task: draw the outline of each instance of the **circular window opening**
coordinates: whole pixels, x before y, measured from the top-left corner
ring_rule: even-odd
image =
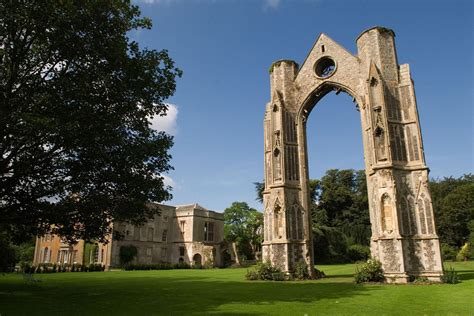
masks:
[[[336,65],[333,59],[332,59],[328,57],[323,57],[317,61],[315,67],[315,71],[317,76],[321,78],[326,78],[330,76],[334,73],[336,69]]]

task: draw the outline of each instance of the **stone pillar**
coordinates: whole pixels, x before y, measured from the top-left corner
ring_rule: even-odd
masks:
[[[262,247],[263,261],[268,260],[286,272],[292,272],[297,261],[303,260],[308,264],[309,270],[313,273],[312,244],[310,214],[305,210],[307,190],[302,190],[300,164],[300,152],[302,151],[298,137],[296,119],[296,108],[294,100],[294,80],[299,66],[293,61],[286,60],[273,63],[271,70],[271,102],[267,104],[264,123],[265,149],[264,232],[264,241]]]
[[[368,142],[372,151],[365,149],[370,161],[366,169],[372,225],[372,255],[381,260],[388,281],[405,283],[410,276],[422,276],[439,281],[443,271],[438,238],[436,234],[431,200],[428,184],[428,169],[425,163],[413,84],[409,72],[408,65],[398,66],[394,41],[394,32],[384,28],[377,27],[368,30],[361,34],[357,41],[361,63],[360,74],[366,74],[366,102],[363,116],[367,118],[365,129],[369,137]]]

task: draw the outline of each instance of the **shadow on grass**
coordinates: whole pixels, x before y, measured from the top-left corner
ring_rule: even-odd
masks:
[[[57,305],[60,301],[62,313],[66,315],[73,314],[83,314],[88,312],[108,314],[116,313],[123,314],[185,314],[206,313],[220,311],[221,306],[231,304],[236,313],[261,314],[255,311],[255,306],[295,302],[304,303],[311,303],[321,300],[364,295],[368,291],[376,290],[350,283],[330,283],[328,278],[324,284],[317,281],[305,282],[283,282],[243,281],[242,273],[242,281],[213,278],[211,274],[199,276],[165,277],[151,273],[141,273],[139,274],[123,274],[123,277],[90,277],[83,275],[76,278],[44,278],[43,282],[31,285],[16,281],[4,283],[0,280],[0,312],[7,314],[20,314],[57,313]]]
[[[474,270],[462,270],[457,272],[460,280],[469,280],[474,279]]]

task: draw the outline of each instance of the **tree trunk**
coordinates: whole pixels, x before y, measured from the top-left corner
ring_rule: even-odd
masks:
[[[237,248],[237,244],[234,242],[232,242],[232,249],[234,254],[235,260],[238,265],[242,265],[241,264]]]

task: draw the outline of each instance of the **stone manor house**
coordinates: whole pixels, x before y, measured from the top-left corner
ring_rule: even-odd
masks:
[[[120,247],[132,245],[136,247],[138,252],[132,264],[179,263],[185,263],[193,265],[211,264],[220,267],[223,263],[223,255],[224,221],[223,214],[206,209],[197,204],[173,206],[151,203],[148,207],[155,207],[160,209],[160,214],[142,225],[136,226],[127,223],[113,222],[113,230],[108,243],[87,244],[82,239],[75,245],[71,246],[62,240],[60,236],[48,235],[37,238],[34,259],[34,264],[45,263],[71,264],[75,263],[82,264],[98,263],[103,265],[107,268],[120,267]],[[114,232],[120,232],[125,237],[120,240],[113,238]]]

